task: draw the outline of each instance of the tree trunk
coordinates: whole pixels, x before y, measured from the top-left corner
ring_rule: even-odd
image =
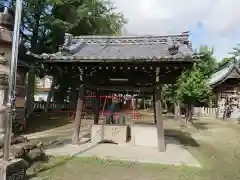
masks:
[[[36,74],[35,67],[32,66],[29,72],[28,73],[27,91],[26,104],[26,111],[27,119],[32,111],[34,100],[34,95],[36,84]],[[40,8],[35,9],[37,10],[34,15],[35,21],[36,22],[34,25],[32,35],[33,33],[31,40],[31,51],[34,53],[38,52],[37,51],[37,44],[39,36],[39,30],[42,6],[41,3],[41,1],[40,0],[36,2],[36,6]]]
[[[33,109],[34,98],[34,94],[36,83],[35,72],[35,68],[33,67],[32,66],[29,72],[28,71],[28,75],[27,82],[28,80],[27,86],[27,90],[26,101],[25,106],[26,114],[26,118],[28,118],[31,113]]]
[[[190,104],[189,103],[186,107],[186,123],[189,123],[190,122],[191,124],[192,120],[192,115],[193,117],[192,109],[192,105]]]
[[[77,143],[78,145],[79,139],[80,128],[81,122],[81,118],[83,106],[84,96],[84,87],[81,86],[79,91],[79,95],[77,104],[76,113],[74,124],[73,135],[72,140],[72,144],[76,145]]]
[[[50,90],[48,94],[47,100],[45,105],[44,110],[46,112],[48,112],[48,108],[54,93],[55,89],[56,81],[57,81],[56,77],[53,77],[53,79]]]
[[[166,114],[168,111],[168,107],[167,102],[168,101],[164,100],[164,107]]]
[[[177,119],[181,119],[181,111],[180,102],[179,101],[174,99],[173,101],[174,107],[174,118]]]
[[[209,96],[209,104],[208,102],[209,108],[211,108],[213,107],[213,103],[212,96]]]

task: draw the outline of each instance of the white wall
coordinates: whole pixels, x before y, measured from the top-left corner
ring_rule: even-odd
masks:
[[[39,79],[38,77],[37,84],[37,88],[49,88],[49,89],[51,88],[52,78],[53,77],[47,76],[43,77],[45,78]],[[48,92],[35,92],[34,99],[36,101],[43,101],[41,100],[47,101]]]
[[[45,78],[39,79],[38,77],[37,83],[37,87],[40,88],[50,88],[52,83],[52,77],[48,76],[43,77]]]
[[[48,92],[39,92],[34,95],[34,100],[37,101],[43,101],[41,100],[47,101]]]

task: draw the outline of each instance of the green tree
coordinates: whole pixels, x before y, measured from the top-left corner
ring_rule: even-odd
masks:
[[[50,13],[48,10],[49,4],[47,0],[23,0],[23,10],[22,15],[21,32],[22,41],[26,48],[30,50],[30,51],[34,53],[41,53],[44,46],[40,46],[42,40],[46,33],[48,29],[47,29],[45,20],[49,15],[50,17]],[[40,68],[36,69],[32,63],[32,67],[28,73],[27,92],[26,104],[26,108],[28,111],[28,116],[31,112],[32,108],[32,104],[34,100],[34,96],[36,80],[36,74],[40,74],[39,73]]]
[[[177,94],[178,99],[183,103],[186,105],[186,122],[191,121],[192,119],[192,109],[194,104],[199,103],[204,103],[208,101],[209,97],[211,94],[211,88],[207,85],[206,80],[207,80],[202,72],[198,69],[194,69],[185,72],[182,74],[177,83],[178,87]]]
[[[165,109],[168,110],[168,104],[172,104],[174,107],[174,113],[176,109],[176,94],[177,96],[176,92],[177,88],[176,84],[165,84],[164,86],[163,84],[162,93],[162,94],[164,106]]]
[[[178,80],[176,86],[176,99],[185,104],[186,106],[186,118],[187,122],[192,120],[192,111],[193,105],[205,103],[209,101],[209,97],[211,97],[211,89],[206,83],[211,74],[213,73],[218,66],[218,64],[216,60],[213,55],[213,49],[212,49],[207,46],[201,46],[199,52],[200,56],[200,60],[197,62],[194,68],[183,73],[182,74]]]
[[[125,22],[122,14],[117,12],[114,7],[109,1],[101,0],[95,0],[93,1],[85,0],[23,0],[23,16],[21,28],[21,34],[25,47],[34,53],[53,53],[58,51],[60,45],[63,44],[64,36],[66,32],[70,33],[76,36],[81,35],[113,34],[119,32]],[[42,76],[49,73],[43,71],[39,68],[37,69],[33,66],[28,74],[27,105],[27,109],[31,109],[34,96],[35,75]],[[61,78],[56,78],[61,74],[54,74],[54,78],[53,81],[60,80],[55,84],[62,84],[67,82],[60,81]],[[59,90],[65,91],[65,88],[60,88]],[[62,85],[59,87],[64,87],[68,85]],[[70,88],[73,84],[69,84]]]
[[[209,46],[203,45],[205,46],[201,46],[199,50],[200,60],[200,61],[196,63],[196,67],[204,76],[209,77],[215,70],[218,66],[218,65],[217,61],[213,55],[213,49],[208,47]]]
[[[84,35],[111,35],[118,34],[121,30],[123,26],[126,22],[122,14],[116,11],[113,4],[109,1],[103,0],[96,0],[92,1],[86,0],[78,1],[80,0],[62,0],[55,3],[52,9],[52,15],[49,20],[51,29],[51,33],[49,34],[52,38],[50,44],[55,44],[58,46],[63,43],[64,32],[68,32],[75,36]],[[79,79],[74,80],[72,76],[72,82],[66,81],[65,82],[64,78],[59,78],[57,83],[59,86],[58,92],[56,95],[61,97],[55,99],[63,98],[67,94],[65,90],[71,88],[73,92],[77,88],[72,88],[74,87],[79,86]],[[63,75],[66,77],[71,76],[70,72],[68,75]],[[58,47],[53,47],[54,50]],[[64,13],[68,11],[70,13]]]
[[[235,60],[239,60],[240,54],[240,44],[237,44],[229,54],[232,56],[224,58],[218,63],[218,68],[220,68],[225,65],[229,63],[234,61]]]
[[[234,47],[233,46],[233,51],[228,54],[230,54],[234,57],[239,57],[240,55],[240,43],[238,44]]]

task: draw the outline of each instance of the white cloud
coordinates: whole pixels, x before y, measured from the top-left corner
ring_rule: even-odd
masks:
[[[125,16],[128,20],[128,24],[126,26],[127,32],[134,34],[159,34],[157,35],[166,34],[177,33],[190,30],[196,28],[197,24],[201,21],[204,27],[204,31],[199,38],[200,42],[192,42],[197,45],[201,43],[209,45],[214,47],[216,56],[220,58],[228,55],[228,53],[236,43],[240,42],[240,13],[239,9],[240,5],[240,0],[113,0],[118,9],[123,12]]]

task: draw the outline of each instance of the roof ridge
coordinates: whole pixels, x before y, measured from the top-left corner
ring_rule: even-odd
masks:
[[[71,46],[75,44],[79,41],[84,41],[88,44],[103,44],[108,43],[113,45],[114,44],[137,44],[162,43],[167,43],[168,41],[172,41],[172,40],[180,43],[185,44],[191,49],[192,47],[191,43],[189,39],[189,32],[183,32],[183,33],[175,35],[155,36],[157,35],[139,36],[113,36],[99,35],[95,35],[75,36],[71,35],[73,34],[66,33],[64,38],[65,40],[63,45],[61,49],[67,49]]]
[[[234,65],[234,61],[231,61],[227,62],[217,68],[214,73],[215,73],[222,70],[223,69],[228,67],[228,68],[232,65]]]
[[[72,39],[134,39],[151,38],[163,38],[161,39],[168,38],[185,37],[189,38],[189,34],[187,33],[183,33],[179,34],[165,35],[135,35],[137,36],[129,35],[120,36],[108,35],[88,35],[76,36],[72,36]]]
[[[214,85],[218,83],[227,77],[232,71],[234,67],[234,63],[227,63],[227,64],[223,66],[219,69],[213,73],[212,74],[209,79],[208,81],[210,86]],[[220,74],[223,73],[225,74]]]

